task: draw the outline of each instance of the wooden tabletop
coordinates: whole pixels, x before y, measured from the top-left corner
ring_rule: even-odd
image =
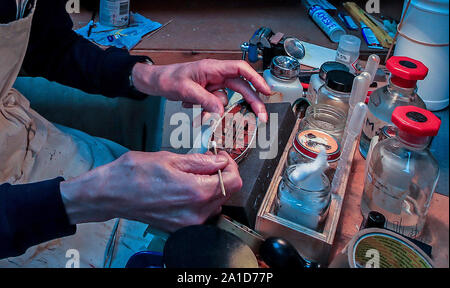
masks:
[[[301,0],[293,1],[279,0],[259,1],[255,0],[235,1],[208,1],[204,0],[178,1],[169,0],[163,1],[156,0],[152,1],[138,0],[131,2],[131,11],[139,13],[152,20],[163,24],[171,20],[172,22],[155,35],[145,38],[131,51],[138,54],[144,51],[190,51],[194,53],[205,51],[229,51],[240,52],[241,43],[248,41],[255,31],[262,26],[270,27],[274,32],[281,32],[288,36],[296,37],[304,41],[330,48],[336,49],[338,44],[331,42],[328,38],[310,18],[304,6],[300,4]],[[92,13],[84,9],[80,14],[72,14],[75,29],[82,27],[90,20]],[[363,58],[374,52],[383,54],[387,51],[369,49],[363,39],[360,31],[354,32],[346,31],[361,38],[361,54]],[[382,7],[387,10],[392,5],[386,3]]]
[[[333,259],[345,246],[358,231],[363,219],[360,210],[360,203],[364,185],[364,173],[365,161],[357,150],[356,150],[350,177],[349,178],[347,189],[344,200],[340,219],[335,238],[335,242],[330,255],[330,259]],[[420,240],[432,246],[432,259],[437,267],[449,267],[449,197],[435,193],[433,196],[429,210],[426,223]]]
[[[311,21],[300,1],[257,1],[253,0],[220,2],[199,0],[187,1],[155,1],[137,0],[132,2],[132,10],[162,24],[172,19],[174,21],[152,37],[143,39],[131,52],[135,54],[148,54],[160,64],[167,64],[194,60],[211,57],[222,59],[240,59],[240,44],[248,40],[257,28],[265,26],[314,44],[336,49],[338,44],[330,42],[323,32]],[[330,258],[334,258],[358,231],[362,220],[359,205],[363,188],[365,161],[357,151],[354,161],[344,202],[333,249]],[[435,193],[433,197],[422,239],[427,243],[433,246],[433,259],[437,267],[449,267],[448,251],[449,247],[449,201],[448,197]],[[81,14],[72,14],[75,29],[86,25],[90,19],[91,13],[83,9]],[[361,54],[370,54],[366,44],[362,40]]]

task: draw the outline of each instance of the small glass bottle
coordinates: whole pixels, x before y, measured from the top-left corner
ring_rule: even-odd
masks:
[[[299,129],[300,130],[314,129],[318,130],[323,131],[334,137],[340,144],[342,139],[346,122],[346,116],[345,112],[333,106],[325,104],[316,104],[318,105],[309,106],[306,111],[305,115],[300,124]]]
[[[380,134],[380,130],[387,125],[392,125],[391,118],[393,112],[396,107],[411,105],[426,109],[425,104],[416,92],[417,91],[416,82],[425,78],[428,72],[428,68],[424,64],[419,61],[406,57],[393,56],[389,58],[386,64],[386,68],[391,72],[391,76],[387,85],[376,90],[371,94],[368,104],[368,111],[361,135],[359,149],[361,154],[365,159],[369,148],[371,139],[375,136]]]
[[[327,176],[323,172],[321,176],[323,183],[323,188],[318,191],[312,191],[298,186],[291,180],[290,175],[295,169],[295,166],[290,166],[285,169],[285,171],[279,185],[276,212],[277,216],[316,231],[320,230],[321,225],[327,217],[330,203],[331,201],[330,182]]]
[[[349,109],[349,104],[350,94],[352,89],[353,83],[355,76],[349,72],[336,70],[327,73],[326,80],[326,84],[322,86],[319,90],[315,102],[312,104],[327,104],[338,108],[343,111],[347,114]]]
[[[309,85],[307,93],[307,99],[310,103],[314,103],[315,101],[316,96],[320,87],[325,84],[325,81],[327,73],[334,70],[349,71],[349,68],[345,65],[341,63],[333,61],[324,62],[321,66],[318,74],[313,74],[310,79]]]
[[[427,147],[432,137],[436,135],[440,126],[440,120],[432,113],[424,109],[413,106],[402,106],[395,109],[392,116],[392,121],[398,128],[397,136],[378,142],[373,149],[368,165],[361,205],[362,214],[366,219],[370,211],[376,211],[383,214],[386,219],[386,228],[400,233],[408,237],[414,238],[419,236],[423,228],[428,210],[439,176],[439,169],[438,164]]]
[[[387,139],[394,138],[396,135],[398,131],[396,126],[390,125],[385,125],[381,130],[378,141],[381,141]]]
[[[306,163],[311,163],[320,154],[320,145],[325,149],[327,156],[327,160],[329,167],[324,172],[328,177],[331,183],[337,166],[337,161],[340,156],[340,146],[338,141],[334,137],[327,133],[322,131],[311,129],[303,130],[298,132],[289,151],[286,163],[286,167],[297,164]]]
[[[303,95],[303,88],[298,78],[300,67],[300,62],[295,58],[287,56],[277,56],[273,58],[270,69],[266,69],[263,73],[263,77],[273,92],[271,96],[261,96],[264,102],[268,103],[287,102],[292,104]]]
[[[355,74],[358,70],[357,65],[359,59],[361,39],[360,38],[352,35],[347,34],[340,37],[339,42],[338,48],[336,54],[336,61],[345,64],[349,68],[351,73]]]

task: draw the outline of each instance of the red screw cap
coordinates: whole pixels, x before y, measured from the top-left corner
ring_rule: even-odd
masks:
[[[387,60],[386,64],[386,68],[392,73],[391,81],[395,84],[401,87],[406,88],[411,88],[415,87],[417,80],[423,80],[427,76],[428,72],[428,68],[421,62],[417,60],[407,57],[397,56],[393,56]]]
[[[418,107],[412,106],[401,106],[394,109],[391,120],[398,128],[398,129],[404,131],[409,134],[417,136],[433,136],[437,135],[439,129],[441,124],[441,120],[431,112],[427,110]]]

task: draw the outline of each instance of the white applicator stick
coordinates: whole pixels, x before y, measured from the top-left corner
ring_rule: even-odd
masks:
[[[223,196],[226,196],[226,193],[223,181],[222,172],[219,168],[218,172],[219,180],[221,189]],[[217,143],[214,141],[212,141],[211,144],[213,148],[214,154],[217,155]]]

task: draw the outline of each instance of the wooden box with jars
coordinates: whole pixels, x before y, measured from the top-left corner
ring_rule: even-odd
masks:
[[[288,143],[283,152],[257,216],[255,230],[266,237],[275,236],[282,237],[291,242],[303,257],[310,261],[322,264],[328,263],[329,255],[335,236],[347,185],[351,165],[358,141],[354,141],[349,159],[340,159],[341,146],[340,144],[342,135],[335,135],[336,130],[343,120],[338,118],[341,111],[334,111],[337,113],[328,113],[330,107],[310,106],[303,117],[299,117],[290,136]],[[306,163],[312,163],[321,150],[316,146],[322,146],[326,154],[327,168],[322,172],[323,185],[319,188],[312,191],[298,187],[291,180],[289,176],[293,169],[293,164]],[[334,173],[339,161],[347,161],[345,173],[339,173],[340,178],[336,187],[332,188]],[[327,127],[320,128],[318,113],[325,116],[333,114],[337,115],[335,127],[328,127],[334,121],[327,121]],[[322,114],[325,108],[327,114]]]

